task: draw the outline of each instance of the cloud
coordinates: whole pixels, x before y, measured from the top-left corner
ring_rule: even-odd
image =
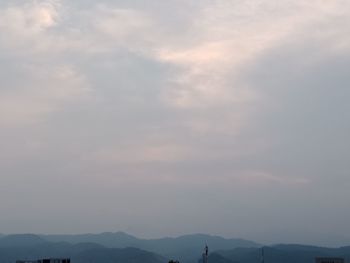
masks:
[[[261,154],[260,145],[269,144],[253,139],[251,143],[242,142],[237,149],[222,150],[219,146],[214,153],[207,153],[219,136],[236,141],[244,137],[256,120],[256,106],[263,104],[266,94],[259,85],[243,78],[242,74],[250,70],[259,59],[288,43],[297,42],[300,37],[318,37],[319,33],[309,33],[316,25],[325,23],[334,16],[345,19],[338,2],[322,3],[315,1],[312,5],[299,2],[278,4],[264,1],[234,3],[227,1],[206,2],[195,7],[192,18],[187,20],[188,31],[177,31],[174,24],[163,25],[164,17],[139,6],[120,6],[110,3],[89,5],[82,10],[65,2],[42,1],[5,9],[4,14],[15,20],[15,12],[24,20],[34,17],[35,22],[19,23],[20,32],[28,28],[36,33],[33,37],[37,43],[48,41],[45,49],[40,49],[33,55],[31,49],[23,47],[25,51],[22,58],[41,65],[27,73],[47,78],[35,77],[26,81],[36,83],[28,88],[34,96],[22,91],[9,93],[2,97],[8,102],[3,104],[4,112],[13,112],[7,119],[29,120],[34,116],[46,116],[50,113],[68,106],[64,103],[81,99],[88,90],[93,90],[96,97],[92,107],[100,115],[116,114],[117,118],[124,119],[122,115],[127,114],[135,123],[127,123],[119,129],[124,132],[137,127],[136,122],[141,124],[140,132],[134,135],[140,137],[139,145],[131,145],[130,148],[146,147],[139,152],[144,154],[142,158],[147,159],[149,144],[158,149],[168,148],[168,143],[152,138],[148,143],[142,143],[150,136],[141,132],[149,130],[151,125],[141,119],[143,111],[150,115],[158,116],[152,124],[179,148],[193,147],[191,156],[195,156],[197,151],[214,159],[231,154],[236,156],[238,152],[250,152],[255,146]],[[338,39],[343,31],[330,26],[328,34],[321,34],[322,38],[336,34]],[[342,41],[332,41],[335,50],[344,50],[346,46],[346,36]],[[206,143],[189,142],[198,134],[208,139]],[[151,69],[143,76],[138,65]],[[41,70],[49,65],[51,74]],[[13,107],[21,102],[24,109]],[[61,66],[60,59],[69,64]],[[55,83],[45,89],[46,83]],[[291,52],[287,45],[284,52]],[[134,141],[134,136],[125,140]],[[176,3],[171,3],[169,7],[175,7]],[[23,13],[28,6],[29,13]],[[176,33],[169,37],[171,31]],[[179,130],[172,130],[174,126]]]
[[[49,40],[45,34],[58,25],[60,18],[59,12],[60,8],[60,1],[29,1],[22,5],[10,4],[7,7],[0,10],[0,27],[3,33],[0,39],[0,43],[6,48],[10,50],[17,49],[27,50],[29,51],[36,50],[46,45]]]
[[[247,173],[243,175],[241,179],[243,183],[247,183],[248,185],[255,184],[260,185],[258,184],[270,183],[279,185],[298,186],[304,185],[310,183],[310,179],[294,176],[286,176],[276,175],[265,173],[261,171],[251,172],[253,171],[248,171]]]
[[[90,91],[89,86],[84,76],[68,65],[64,65],[48,68],[38,65],[30,65],[16,66],[12,65],[16,70],[17,79],[12,79],[3,83],[0,100],[0,126],[15,125],[21,125],[45,120],[47,115],[63,107],[68,103],[74,103],[78,100],[88,99]]]
[[[184,47],[164,44],[165,48],[160,48],[158,55],[160,60],[179,66],[182,70],[182,74],[178,74],[172,81],[174,87],[170,89],[168,98],[172,99],[175,105],[182,107],[202,106],[207,107],[213,104],[248,102],[254,102],[256,95],[252,90],[248,90],[244,83],[240,83],[238,79],[241,70],[246,64],[253,63],[257,57],[264,55],[266,51],[282,44],[285,40],[294,36],[298,38],[300,32],[307,34],[303,29],[306,28],[312,32],[314,26],[318,24],[326,24],[328,20],[334,17],[345,16],[341,9],[345,3],[334,2],[328,3],[317,1],[307,4],[300,1],[292,2],[286,1],[282,3],[273,1],[253,1],[249,2],[239,1],[235,3],[231,1],[215,1],[202,7],[195,17],[194,21],[190,26],[190,30],[196,33],[186,37],[192,39],[192,43]],[[334,30],[333,26],[329,27]]]
[[[309,197],[325,201],[320,193],[335,190],[331,200],[342,206],[347,199],[348,173],[348,95],[349,15],[349,1],[273,1],[269,0],[237,1],[222,0],[208,1],[171,0],[167,1],[63,1],[8,1],[0,3],[0,57],[0,114],[1,138],[0,162],[2,169],[1,186],[26,193],[41,212],[37,183],[48,192],[61,196],[58,185],[67,190],[67,206],[63,209],[54,194],[49,196],[57,211],[73,212],[78,223],[77,207],[92,220],[90,225],[98,231],[104,226],[112,227],[121,210],[126,216],[120,226],[129,224],[128,207],[122,204],[126,198],[136,211],[152,202],[153,215],[159,216],[159,210],[170,215],[172,205],[189,214],[186,225],[195,229],[202,218],[208,218],[200,225],[213,232],[253,235],[259,224],[257,213],[264,206],[266,227],[272,229],[278,219],[272,217],[275,211],[285,211],[284,215],[306,214],[312,217],[307,208],[318,206]],[[103,208],[109,216],[101,222],[90,203]],[[1,200],[16,199],[11,191],[1,192]],[[111,199],[119,211],[109,210]],[[217,225],[217,214],[227,218]],[[174,233],[179,232],[183,225],[174,225]],[[287,226],[292,221],[287,216],[282,218]],[[26,214],[15,209],[17,218]],[[236,224],[237,233],[233,233],[232,222]],[[320,209],[328,211],[326,205],[319,205]],[[58,223],[58,231],[67,227]],[[164,195],[171,196],[168,205]],[[164,229],[171,220],[164,220]],[[279,203],[288,203],[288,209]],[[24,179],[29,188],[22,185]],[[77,200],[71,205],[69,199]],[[6,208],[10,215],[10,204]]]
[[[57,1],[30,1],[22,6],[10,5],[6,8],[1,10],[1,17],[0,24],[2,28],[14,34],[29,35],[39,33],[57,25],[59,16],[58,13],[58,9],[61,3]]]

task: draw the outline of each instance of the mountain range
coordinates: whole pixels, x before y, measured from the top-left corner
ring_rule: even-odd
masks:
[[[339,257],[344,258],[346,262],[350,262],[350,247],[332,248],[318,247],[314,246],[298,245],[290,244],[292,245],[277,245],[266,247],[264,247],[264,259],[265,263],[297,263],[311,263],[315,262],[315,257]],[[213,254],[217,254],[226,259],[232,262],[252,263],[256,263],[261,262],[262,254],[262,248],[235,248],[237,249],[217,251]]]
[[[176,238],[169,238],[171,237],[156,239],[140,239],[122,232],[115,233],[88,234],[78,235],[52,235],[40,236],[44,239],[53,242],[68,242],[73,244],[82,243],[96,243],[111,248],[118,248],[135,247],[162,255],[168,258],[174,258],[183,262],[193,262],[197,257],[201,255],[203,248],[206,243],[210,246],[212,250],[219,250],[230,249],[240,247],[259,247],[260,245],[252,241],[240,239],[227,239],[217,236],[198,234],[181,236]]]
[[[166,263],[171,259],[178,260],[182,263],[201,263],[201,254],[206,243],[209,247],[211,252],[208,258],[209,263],[261,263],[261,256],[262,246],[254,242],[241,239],[227,239],[217,236],[199,234],[182,236],[177,238],[145,239],[140,239],[122,232],[112,233],[73,235],[35,235],[31,234],[15,235],[0,235],[0,263],[13,263],[17,260],[57,257],[70,257],[73,263]],[[264,247],[265,263],[313,263],[315,257],[343,257],[350,262],[350,247],[333,248],[299,245],[276,245]]]

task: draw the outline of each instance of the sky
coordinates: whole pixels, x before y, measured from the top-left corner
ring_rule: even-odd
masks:
[[[266,243],[301,243],[336,246],[350,244],[350,153],[350,74],[350,1],[346,0],[120,0],[34,0],[0,0],[0,233],[75,233],[121,231],[147,238],[197,233],[205,233],[253,240]]]

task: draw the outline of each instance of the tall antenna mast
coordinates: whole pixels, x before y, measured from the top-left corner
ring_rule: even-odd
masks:
[[[203,259],[203,263],[208,263],[208,254],[209,250],[208,249],[208,245],[206,244],[204,251],[204,253],[202,255]]]

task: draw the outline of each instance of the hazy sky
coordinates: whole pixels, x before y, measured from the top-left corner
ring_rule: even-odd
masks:
[[[20,0],[0,0],[0,233],[69,233],[123,231],[143,237],[173,236],[198,232],[245,238],[267,243],[294,242],[336,245],[350,243],[350,27],[350,0],[84,0]]]

